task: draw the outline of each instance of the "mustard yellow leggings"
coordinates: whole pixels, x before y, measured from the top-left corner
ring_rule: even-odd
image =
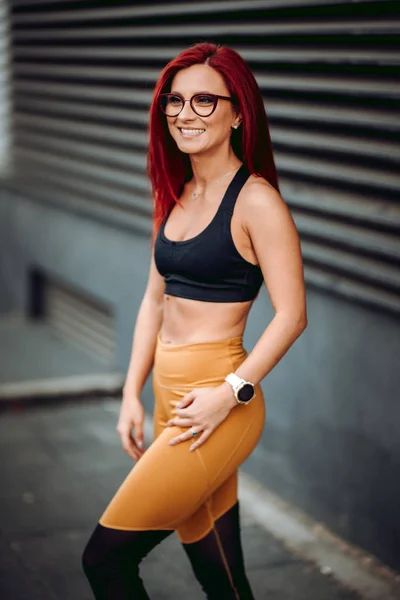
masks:
[[[158,335],[153,371],[154,407],[154,441],[134,466],[99,519],[99,523],[84,554],[83,565],[97,598],[126,598],[122,593],[118,595],[110,583],[114,596],[95,592],[96,567],[100,564],[93,547],[100,547],[107,538],[107,552],[110,553],[110,532],[115,529],[120,533],[118,540],[124,539],[125,554],[114,561],[114,572],[117,562],[132,560],[132,544],[143,545],[143,551],[137,553],[137,562],[153,547],[173,531],[177,534],[188,554],[195,572],[209,598],[213,597],[213,588],[218,593],[216,582],[203,583],[201,571],[206,572],[207,556],[213,553],[210,544],[193,561],[194,549],[200,549],[201,540],[214,540],[215,552],[227,573],[227,584],[232,590],[232,599],[253,598],[250,591],[240,595],[235,584],[221,532],[236,529],[235,534],[239,545],[238,498],[237,494],[238,468],[254,449],[262,434],[266,413],[261,386],[256,385],[256,395],[248,405],[235,405],[226,418],[200,447],[193,451],[189,451],[192,439],[170,446],[168,441],[187,429],[176,426],[166,427],[167,421],[176,414],[172,412],[179,400],[194,388],[219,386],[229,372],[234,372],[247,356],[241,337],[193,344],[173,345],[164,343]],[[120,568],[119,573],[121,589],[130,589],[139,583],[127,580],[122,585],[121,580],[134,576]],[[143,588],[140,592],[131,598],[149,598]],[[107,586],[104,580],[97,587],[104,590]],[[130,543],[127,536],[123,537],[122,532],[131,532]],[[122,547],[119,541],[112,544],[117,548]],[[226,532],[225,541],[230,536]]]

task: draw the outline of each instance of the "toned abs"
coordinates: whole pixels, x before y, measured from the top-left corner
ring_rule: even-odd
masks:
[[[226,303],[205,302],[168,295],[164,294],[163,322],[161,329],[161,338],[164,343],[179,344],[214,341],[243,335],[249,311],[254,301]]]

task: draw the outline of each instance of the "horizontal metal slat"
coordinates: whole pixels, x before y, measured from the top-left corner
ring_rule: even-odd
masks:
[[[141,110],[133,108],[127,108],[107,106],[99,106],[80,102],[63,100],[55,100],[51,98],[37,98],[33,97],[27,98],[21,97],[14,103],[16,118],[18,118],[18,114],[29,115],[38,113],[41,116],[53,116],[58,120],[67,116],[80,120],[85,117],[93,121],[109,121],[111,120],[118,121],[133,127],[139,127],[146,131],[149,119],[148,110]]]
[[[36,185],[37,191],[47,189],[55,193],[63,188],[67,194],[85,198],[86,202],[90,201],[108,205],[116,210],[131,211],[138,215],[142,214],[148,215],[151,208],[148,201],[150,194],[146,178],[138,176],[136,185],[134,189],[127,190],[114,185],[109,186],[103,182],[89,181],[83,176],[76,175],[72,178],[69,173],[55,168],[47,169],[40,163],[36,164],[31,162],[18,161],[17,168],[22,174],[18,176],[22,182],[30,182],[31,186]],[[18,186],[18,181],[13,183]]]
[[[92,348],[100,349],[105,354],[112,356],[115,351],[115,343],[111,340],[109,335],[102,334],[97,330],[93,328],[93,324],[84,321],[78,312],[74,313],[73,311],[69,310],[65,302],[56,302],[49,299],[49,310],[47,315],[48,321],[54,325],[63,324],[63,330],[76,331],[85,344],[90,343]]]
[[[46,289],[46,294],[50,301],[52,307],[63,308],[71,315],[95,329],[104,337],[110,340],[115,336],[115,318],[110,312],[93,305],[90,301],[83,301],[75,295],[67,292],[56,284],[48,282]]]
[[[336,248],[328,248],[312,242],[303,240],[301,243],[302,254],[305,261],[310,260],[322,267],[330,267],[365,280],[369,282],[395,288],[399,294],[400,300],[400,269],[396,266],[391,266],[378,261],[375,261],[370,258],[367,259]]]
[[[11,41],[11,37],[8,32],[8,30],[4,25],[2,30],[1,26],[0,29],[0,62],[5,62],[7,61],[6,52],[8,49],[10,45]]]
[[[336,47],[320,48],[317,53],[312,49],[307,49],[302,46],[293,46],[283,48],[271,45],[265,40],[264,47],[255,49],[244,46],[236,45],[235,49],[242,55],[245,60],[267,65],[279,62],[289,64],[309,63],[313,64],[324,63],[335,65],[351,64],[384,65],[400,65],[400,56],[395,50],[345,48],[341,49]],[[27,59],[39,58],[52,61],[56,58],[72,62],[77,59],[81,62],[86,59],[94,60],[145,61],[162,61],[163,64],[172,59],[184,49],[184,45],[178,46],[138,47],[112,47],[108,48],[92,46],[75,46],[71,47],[47,46],[24,45],[15,47],[14,56],[18,58]]]
[[[299,46],[290,45],[289,47],[281,48],[268,45],[255,49],[240,46],[239,43],[235,48],[243,57],[247,61],[264,65],[271,63],[281,62],[289,65],[302,63],[315,65],[320,63],[339,66],[342,65],[400,65],[400,59],[399,53],[395,51],[384,50],[377,48],[362,49],[349,47],[344,48],[332,47],[325,48],[321,46],[316,53],[315,48],[309,49]]]
[[[106,363],[108,363],[114,357],[114,353],[103,347],[88,337],[85,333],[85,331],[80,331],[77,329],[71,328],[70,322],[63,319],[61,315],[51,315],[50,313],[49,323],[55,330],[60,332],[61,334],[77,344],[80,349],[87,348],[96,353],[96,355]]]
[[[390,202],[382,197],[346,191],[340,191],[327,187],[319,186],[315,183],[307,185],[291,181],[285,177],[281,177],[280,186],[282,194],[287,203],[294,208],[317,212],[329,219],[331,214],[335,217],[364,223],[373,227],[389,228],[400,231],[400,204]]]
[[[204,39],[219,36],[243,37],[244,27],[248,35],[257,36],[276,36],[300,35],[309,36],[325,34],[338,35],[352,34],[359,35],[364,34],[377,35],[388,34],[397,35],[400,31],[400,20],[394,17],[390,20],[386,19],[363,20],[359,19],[318,20],[290,21],[283,22],[278,19],[269,19],[264,22],[243,21],[239,23],[225,23],[211,24],[207,22],[195,25],[186,24],[182,27],[171,25],[146,26],[141,24],[133,26],[85,27],[77,27],[48,29],[36,26],[35,29],[15,29],[13,34],[16,41],[63,39],[70,40],[81,38],[83,31],[85,39],[125,39],[129,40],[171,38],[176,41],[178,39],[194,39],[201,34]]]
[[[339,152],[344,155],[348,154],[352,161],[362,158],[367,158],[376,159],[388,162],[400,162],[400,141],[395,142],[391,140],[375,140],[370,145],[370,139],[360,135],[350,134],[344,129],[343,132],[322,131],[298,130],[293,127],[286,127],[281,125],[271,127],[271,133],[274,143],[278,143],[287,147],[289,151],[305,149],[306,150],[317,150],[325,152]]]
[[[292,73],[287,75],[275,74],[263,74],[254,72],[258,85],[263,89],[268,90],[272,89],[281,90],[298,91],[310,93],[335,93],[340,96],[348,96],[350,95],[358,97],[369,96],[375,97],[396,98],[400,97],[400,83],[393,78],[391,80],[377,79],[368,79],[361,77],[356,77],[349,78],[342,75],[328,76],[306,74],[300,75]]]
[[[144,4],[137,6],[117,6],[111,9],[98,7],[87,10],[83,8],[76,10],[59,10],[42,14],[43,22],[66,22],[77,19],[104,20],[111,18],[140,18],[192,15],[198,16],[202,14],[228,13],[243,10],[251,11],[258,10],[270,10],[296,7],[307,8],[330,5],[343,5],[343,0],[268,0],[268,4],[263,0],[232,0],[228,2],[203,1],[196,4],[187,3],[149,4]],[[31,5],[37,4],[70,2],[70,0],[14,0],[13,5],[29,9]],[[14,19],[16,23],[21,24],[35,23],[35,14],[23,13],[16,13]],[[360,0],[365,4],[372,3],[377,0]]]
[[[104,166],[99,166],[73,159],[69,157],[61,157],[55,156],[48,152],[18,148],[15,152],[15,157],[17,161],[21,159],[38,165],[42,165],[44,170],[51,169],[57,169],[73,177],[80,175],[86,178],[91,178],[98,183],[109,184],[122,187],[135,189],[139,181],[138,177],[126,171],[108,168]]]
[[[320,217],[307,215],[307,217],[293,209],[292,213],[297,227],[301,235],[306,237],[310,236],[321,241],[322,244],[326,242],[339,244],[343,247],[352,248],[368,255],[380,256],[383,258],[400,260],[400,242],[399,237],[388,233],[383,233],[376,231],[366,230],[351,224],[328,221]]]
[[[16,63],[14,67],[14,72],[17,77],[27,75],[32,77],[33,73],[36,77],[54,77],[58,79],[66,79],[71,78],[75,80],[82,79],[85,81],[95,80],[124,81],[124,82],[155,83],[160,73],[160,69],[153,68],[144,66],[139,68],[132,67],[109,67],[79,66],[70,66],[61,64],[55,65],[48,65],[40,63]]]
[[[368,107],[363,105],[361,100],[358,106],[354,107],[348,106],[341,106],[337,104],[322,105],[316,102],[311,97],[307,102],[290,101],[268,97],[267,96],[265,104],[267,113],[270,118],[283,120],[294,123],[298,122],[302,123],[307,122],[324,123],[335,124],[348,127],[350,130],[359,127],[365,128],[369,130],[377,130],[400,131],[400,121],[398,113],[385,107],[377,109]]]
[[[396,314],[400,314],[400,296],[361,282],[355,282],[348,278],[330,273],[318,268],[306,265],[304,270],[306,281],[316,287],[333,292],[352,300],[359,301],[370,304],[376,307],[387,310]]]
[[[97,356],[108,362],[114,358],[116,349],[115,338],[115,320],[109,308],[79,294],[50,280],[46,280],[45,291],[46,320],[55,330],[60,332],[69,339],[78,344],[81,349],[87,348],[96,353]]]
[[[59,135],[68,134],[68,136],[75,135],[79,138],[84,138],[88,140],[99,140],[110,148],[110,143],[123,144],[130,144],[133,152],[132,145],[144,147],[147,143],[147,133],[136,131],[133,132],[121,127],[106,125],[104,123],[94,124],[86,122],[75,122],[69,119],[46,116],[41,117],[20,112],[16,112],[14,117],[17,128],[28,127],[32,130],[36,130],[51,131]]]
[[[151,46],[142,47],[128,46],[121,47],[87,46],[67,46],[61,47],[57,45],[52,46],[48,45],[42,47],[37,45],[25,45],[15,46],[14,56],[29,59],[33,58],[50,59],[59,58],[73,62],[74,59],[79,59],[80,61],[97,59],[109,61],[112,60],[124,60],[128,61],[137,60],[141,61],[146,60],[162,61],[163,64],[183,50],[184,46],[174,46],[170,45],[153,47]]]
[[[134,105],[136,104],[149,105],[153,94],[153,91],[145,91],[137,89],[133,90],[128,87],[124,88],[118,87],[118,95],[114,88],[108,87],[101,85],[86,85],[82,84],[76,85],[70,84],[27,81],[23,81],[16,79],[13,82],[13,88],[17,94],[35,94],[40,97],[47,96],[51,96],[62,99],[70,97],[85,99],[97,102],[106,101],[115,104],[121,103]]]
[[[88,216],[93,220],[133,231],[148,238],[152,230],[150,218],[128,209],[126,205],[110,202],[111,195],[106,203],[81,192],[72,191],[65,187],[55,186],[44,181],[40,183],[40,190],[36,189],[33,177],[27,180],[19,178],[15,180],[8,178],[3,186],[16,201],[26,198],[54,207],[81,215]]]
[[[51,306],[48,315],[48,322],[54,326],[58,326],[62,325],[63,331],[75,332],[75,337],[79,337],[84,345],[89,345],[94,349],[111,358],[114,354],[116,349],[114,343],[106,337],[100,335],[91,329],[90,325],[80,322],[77,315],[75,320],[75,315],[68,313],[63,304],[59,306]]]
[[[72,154],[76,159],[80,159],[94,163],[106,163],[119,169],[126,169],[127,171],[132,169],[145,171],[146,164],[145,157],[141,154],[130,151],[120,151],[114,148],[111,150],[105,146],[100,146],[83,142],[79,140],[71,140],[58,138],[40,134],[24,129],[14,129],[14,140],[18,149],[25,150],[54,151],[55,155],[59,155]]]
[[[278,170],[282,170],[286,175],[296,175],[314,179],[318,182],[323,179],[342,184],[345,183],[358,186],[364,182],[364,185],[372,188],[376,188],[397,194],[399,189],[400,173],[393,172],[385,172],[376,168],[352,165],[350,166],[338,160],[332,161],[315,157],[310,158],[285,151],[276,150],[275,154]]]

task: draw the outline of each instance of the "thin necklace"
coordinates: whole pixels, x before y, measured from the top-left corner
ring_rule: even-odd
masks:
[[[239,165],[239,167],[234,168],[217,179],[209,183],[208,185],[212,185],[219,182],[221,180],[230,174],[239,169],[241,165]],[[195,191],[193,191],[191,195],[192,200],[196,200],[199,197],[200,193]]]

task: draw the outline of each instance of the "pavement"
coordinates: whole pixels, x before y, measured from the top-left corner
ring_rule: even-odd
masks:
[[[118,416],[120,400],[109,397],[93,398],[83,397],[40,405],[16,403],[0,413],[0,475],[2,484],[0,490],[0,599],[8,600],[89,600],[93,597],[81,567],[82,550],[99,516],[132,466],[132,461],[123,451],[115,428]],[[315,563],[305,560],[291,552],[256,521],[250,510],[241,508],[243,546],[248,577],[257,600],[354,600],[363,597],[347,588],[328,573],[324,574]],[[192,572],[191,567],[177,537],[173,534],[156,547],[141,563],[141,574],[150,597],[155,600],[183,599],[200,600],[204,595]]]

